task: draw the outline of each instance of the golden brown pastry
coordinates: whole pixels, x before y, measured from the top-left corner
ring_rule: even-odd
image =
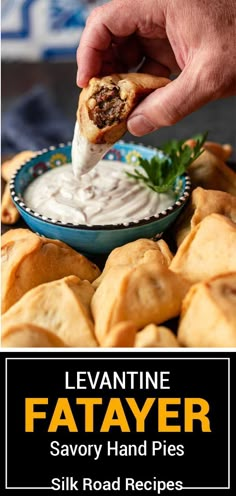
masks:
[[[234,273],[223,274],[207,281],[196,284],[190,289],[183,302],[178,332],[178,338],[181,345],[193,347],[236,347],[236,272]]]
[[[178,249],[170,265],[170,269],[181,274],[192,283],[199,282],[220,274],[236,270],[236,226],[234,222],[222,215],[216,214],[211,214],[206,217],[198,224],[194,227],[184,240]]]
[[[7,331],[2,338],[1,343],[2,347],[14,348],[25,347],[23,348],[48,347],[65,347],[65,343],[54,333],[30,323],[21,323],[10,326]]]
[[[236,223],[236,197],[226,192],[214,190],[208,190],[198,187],[193,190],[189,203],[177,222],[175,228],[174,228],[177,245],[178,247],[193,227],[194,227],[209,214],[214,213],[219,213],[229,218]]]
[[[233,195],[236,195],[236,173],[229,167],[219,158],[208,150],[206,150],[188,167],[188,172],[190,176],[193,188],[194,187],[200,186],[206,189],[212,189],[216,190],[225,191]]]
[[[91,285],[88,281],[81,281],[77,276],[69,276],[62,279],[37,286],[29,291],[2,316],[2,338],[4,341],[13,326],[22,324],[24,325],[29,324],[37,326],[53,333],[68,347],[96,347],[97,343],[94,334],[94,327],[90,310],[90,304],[94,291]]]
[[[136,334],[134,346],[142,348],[145,347],[178,347],[179,345],[176,337],[172,331],[166,327],[162,326],[157,326],[154,324],[149,324]]]
[[[149,239],[144,239],[142,238],[135,241],[126,244],[120,247],[116,248],[110,253],[108,257],[104,268],[101,275],[93,283],[93,287],[98,287],[107,272],[111,267],[119,265],[136,265],[146,263],[154,263],[161,265],[169,266],[170,263],[173,257],[166,242],[162,239],[156,242]]]
[[[20,215],[11,198],[9,183],[7,183],[3,192],[1,206],[1,220],[3,224],[11,225],[16,223],[19,219]]]
[[[137,331],[137,326],[131,321],[126,321],[124,322],[120,322],[114,325],[107,335],[104,336],[104,340],[101,342],[101,346],[105,348],[108,347],[134,347],[135,338]]]
[[[82,90],[80,95],[77,116],[81,134],[91,143],[101,144],[104,143],[114,143],[127,131],[127,121],[128,117],[139,101],[154,90],[164,86],[170,82],[168,79],[147,74],[135,73],[130,73],[126,74],[114,74],[100,78],[95,77],[90,80],[88,86]]]
[[[3,178],[6,182],[9,182],[12,176],[21,165],[26,161],[34,156],[37,152],[30,150],[25,150],[17,154],[12,158],[11,159],[4,162],[1,167],[1,174]]]
[[[16,229],[9,231],[2,236],[2,314],[24,295],[29,290],[45,282],[49,282],[72,274],[92,282],[101,272],[96,265],[92,263],[85,257],[74,250],[61,241],[41,237],[26,229]]]
[[[119,322],[126,321],[131,321],[140,329],[150,323],[161,323],[179,314],[182,300],[190,285],[180,276],[171,271],[165,266],[150,263],[133,266],[122,266],[111,267],[100,284],[93,297],[91,305],[92,312],[95,322],[95,333],[99,342],[102,343],[112,327]]]
[[[1,213],[1,217],[2,223],[9,225],[15,224],[20,217],[20,215],[13,202],[10,193],[9,182],[13,174],[17,169],[21,165],[28,159],[35,155],[36,152],[26,150],[17,154],[13,158],[6,161],[1,165],[1,174],[3,178],[7,183],[4,189],[2,197]]]
[[[209,151],[212,153],[224,162],[228,160],[232,154],[233,150],[232,146],[229,144],[225,144],[221,145],[220,143],[210,141],[206,141],[203,145],[204,149]],[[186,140],[186,144],[190,146],[190,147],[194,147],[196,144],[196,140],[192,139]]]

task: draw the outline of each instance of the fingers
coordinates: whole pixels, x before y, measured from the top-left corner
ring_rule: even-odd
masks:
[[[144,39],[143,37],[139,40],[142,47],[143,53],[147,56],[148,60],[153,63],[157,62],[161,66],[163,66],[169,69],[169,73],[174,74],[180,74],[180,69],[178,65],[172,48],[167,38]],[[146,65],[144,72],[149,72],[149,65]]]
[[[170,75],[170,71],[168,67],[166,67],[158,62],[149,58],[146,58],[143,63],[141,67],[139,68],[139,72],[156,75],[156,76],[165,77],[169,77]]]
[[[102,66],[102,61],[104,53],[108,50],[112,43],[117,37],[124,38],[133,34],[136,30],[136,26],[134,21],[134,17],[129,1],[124,9],[124,2],[121,0],[114,3],[110,2],[107,4],[94,10],[89,17],[84,31],[83,32],[77,54],[78,71],[77,80],[77,84],[82,87],[86,86],[90,78],[100,73]]]
[[[128,130],[136,136],[142,136],[164,126],[169,126],[174,124],[212,99],[214,94],[211,87],[207,83],[204,73],[205,72],[191,66],[198,62],[195,60],[189,67],[185,68],[179,77],[166,86],[155,91],[142,101],[136,108],[129,118],[128,123]]]

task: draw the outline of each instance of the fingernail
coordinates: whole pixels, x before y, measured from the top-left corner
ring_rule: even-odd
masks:
[[[76,81],[77,85],[81,87],[84,87],[86,85],[87,81],[84,76],[80,69],[78,68],[77,72]]]
[[[81,76],[79,68],[77,71],[76,80],[77,85],[80,85]]]
[[[145,117],[142,115],[132,116],[128,121],[128,130],[129,130],[131,134],[133,134],[137,136],[141,136],[151,132],[155,130],[156,129],[154,125]]]

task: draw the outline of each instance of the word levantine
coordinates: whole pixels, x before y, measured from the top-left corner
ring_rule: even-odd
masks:
[[[122,389],[146,389],[146,390],[151,388],[155,390],[160,389],[170,389],[169,382],[170,371],[156,371],[152,372],[146,371],[126,371],[120,372],[114,371],[109,373],[106,371],[103,372],[99,371],[93,374],[88,371],[77,371],[75,375],[66,371],[65,374],[65,389],[75,389],[79,390],[84,389],[102,389],[106,388],[111,390]]]
[[[152,398],[150,397],[145,399],[144,404],[140,407],[134,398],[111,398],[107,401],[103,402],[103,398],[75,398],[75,405],[71,406],[68,398],[57,398],[52,414],[47,411],[47,406],[49,403],[49,398],[25,398],[25,432],[35,432],[35,425],[41,424],[40,428],[44,427],[47,432],[57,432],[59,428],[65,428],[70,432],[102,432],[107,433],[113,428],[117,428],[122,432],[145,432],[147,424],[159,432],[193,432],[195,424],[200,428],[202,432],[211,432],[210,423],[208,416],[210,408],[209,404],[204,398]],[[78,413],[82,417],[82,421],[78,421]]]

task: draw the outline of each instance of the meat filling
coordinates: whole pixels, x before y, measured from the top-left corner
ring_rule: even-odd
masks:
[[[90,99],[89,106],[89,117],[96,125],[100,129],[107,126],[120,122],[125,103],[120,97],[120,88],[114,85],[113,88],[103,87]]]

